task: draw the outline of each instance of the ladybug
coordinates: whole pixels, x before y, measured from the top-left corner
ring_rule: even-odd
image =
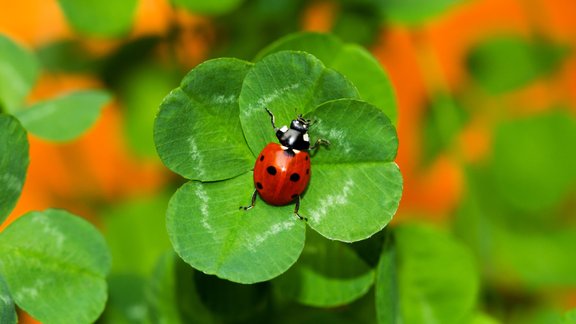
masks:
[[[248,210],[254,207],[257,195],[270,204],[280,206],[296,201],[294,213],[299,219],[306,220],[298,212],[302,193],[304,192],[310,180],[311,172],[309,151],[315,149],[322,144],[327,145],[331,144],[326,140],[320,138],[311,147],[308,132],[312,121],[304,119],[301,114],[291,122],[290,127],[286,126],[279,128],[275,127],[275,117],[269,109],[265,108],[270,116],[272,126],[280,143],[270,143],[261,151],[256,160],[253,176],[255,189],[249,206],[240,209]]]

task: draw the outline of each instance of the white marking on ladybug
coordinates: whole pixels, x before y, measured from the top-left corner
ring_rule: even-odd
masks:
[[[288,132],[287,131],[288,129],[289,128],[285,125],[281,127],[280,130],[282,133]]]
[[[309,136],[308,133],[304,133],[303,138],[304,141],[306,142],[310,142]]]
[[[281,145],[281,148],[284,150],[288,150],[288,147]]]
[[[293,152],[296,154],[300,153],[302,151],[295,149],[293,149]]]

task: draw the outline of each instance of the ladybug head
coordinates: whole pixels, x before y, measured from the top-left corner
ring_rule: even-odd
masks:
[[[304,133],[306,133],[311,123],[311,121],[303,118],[301,114],[299,115],[298,115],[297,119],[291,121],[290,128],[298,131]]]

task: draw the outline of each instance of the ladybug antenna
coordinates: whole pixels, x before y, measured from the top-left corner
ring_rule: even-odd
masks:
[[[307,120],[307,122],[309,126],[310,127],[314,125],[315,123],[316,125],[317,120]]]
[[[297,116],[297,120],[303,124],[308,125],[308,127],[311,123],[311,120],[310,120],[303,118],[302,114],[300,114]]]

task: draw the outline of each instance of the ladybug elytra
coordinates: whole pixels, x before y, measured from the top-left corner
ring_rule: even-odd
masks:
[[[271,205],[284,205],[296,201],[294,212],[299,219],[306,219],[298,214],[301,196],[309,182],[311,174],[309,151],[316,148],[321,144],[330,145],[327,140],[319,139],[311,147],[308,132],[311,121],[305,119],[300,115],[290,123],[290,127],[286,126],[279,128],[275,127],[275,118],[271,111],[265,108],[270,116],[272,125],[276,133],[279,143],[270,143],[261,151],[256,160],[253,177],[255,189],[249,206],[239,208],[248,210],[254,207],[257,195]]]

